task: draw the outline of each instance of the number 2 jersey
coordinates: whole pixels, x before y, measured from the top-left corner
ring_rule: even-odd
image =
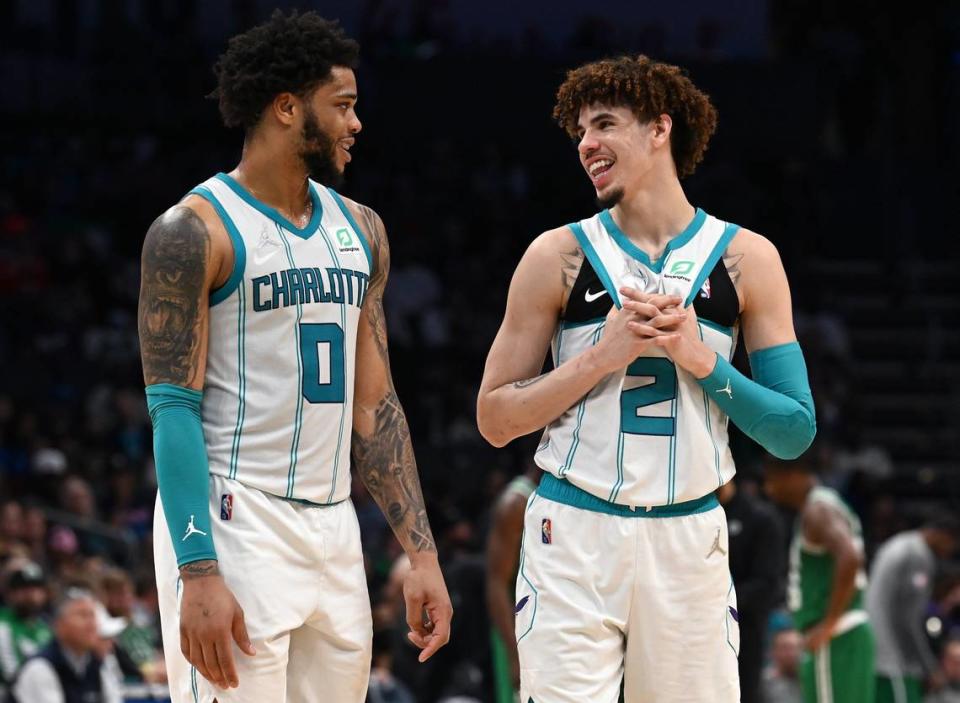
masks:
[[[652,349],[624,369],[607,376],[582,399],[547,427],[535,457],[539,467],[606,501],[638,508],[674,504],[702,497],[728,481],[735,472],[727,435],[727,417],[689,373],[678,367],[659,349]],[[619,287],[627,285],[646,292],[680,296],[686,306],[693,305],[699,319],[698,334],[707,346],[729,360],[735,348],[740,311],[737,295],[721,256],[739,228],[698,210],[686,229],[669,242],[661,258],[654,262],[625,236],[607,210],[569,226],[586,256],[552,341],[553,362],[558,366],[599,342],[611,304],[620,305]]]
[[[210,294],[209,344],[201,412],[211,472],[280,497],[323,504],[343,501],[350,493],[350,454],[356,341],[360,310],[367,293],[372,264],[369,246],[337,193],[309,180],[312,216],[304,228],[297,227],[274,209],[258,201],[234,179],[222,172],[190,191],[211,203],[223,222],[234,248],[235,264],[227,283]]]

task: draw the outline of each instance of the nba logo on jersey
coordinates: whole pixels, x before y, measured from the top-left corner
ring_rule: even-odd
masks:
[[[699,294],[701,298],[709,299],[711,296],[711,286],[709,278],[703,282],[704,283]]]
[[[552,544],[552,524],[550,518],[545,518],[542,521],[541,532],[541,536],[543,544]]]
[[[232,519],[233,503],[233,495],[228,493],[222,495],[220,503],[220,519],[226,521]]]

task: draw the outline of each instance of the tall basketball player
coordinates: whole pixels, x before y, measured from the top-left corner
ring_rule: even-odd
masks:
[[[220,109],[226,125],[246,130],[241,161],[234,171],[207,179],[151,225],[143,248],[139,327],[159,489],[154,531],[156,567],[167,665],[173,702],[362,701],[367,687],[372,631],[357,519],[349,498],[351,469],[357,472],[384,512],[413,565],[404,587],[411,638],[425,660],[447,641],[452,613],[422,497],[407,424],[391,380],[382,299],[389,267],[389,249],[382,221],[371,209],[340,197],[331,187],[339,182],[361,124],[355,111],[357,46],[334,24],[313,13],[284,15],[278,11],[264,24],[232,39],[216,67]]]
[[[504,321],[490,351],[478,402],[478,421],[482,434],[496,446],[545,427],[535,460],[545,473],[527,505],[516,598],[522,701],[616,702],[622,680],[626,702],[738,701],[736,604],[728,567],[726,521],[713,492],[735,473],[727,441],[727,418],[776,455],[795,456],[810,444],[815,432],[814,411],[803,358],[793,331],[789,287],[776,248],[762,236],[716,218],[689,204],[680,182],[699,164],[716,125],[715,108],[678,68],[638,56],[590,63],[569,73],[558,93],[554,116],[577,144],[580,160],[602,210],[591,218],[543,233],[527,248],[511,284]],[[737,372],[728,360],[741,330],[751,359],[754,381]],[[537,377],[551,344],[556,369]]]

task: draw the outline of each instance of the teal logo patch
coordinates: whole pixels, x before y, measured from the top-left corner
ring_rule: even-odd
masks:
[[[678,261],[673,264],[670,270],[670,274],[682,276],[687,275],[694,269],[694,261]]]
[[[347,247],[353,244],[352,236],[350,232],[347,228],[342,228],[336,231],[336,236],[339,243],[342,247]],[[692,268],[692,262],[691,265]]]

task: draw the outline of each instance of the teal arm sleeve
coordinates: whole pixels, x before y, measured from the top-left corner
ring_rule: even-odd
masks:
[[[212,538],[209,503],[209,469],[200,414],[201,392],[170,384],[154,384],[146,387],[147,403],[153,426],[155,464],[161,501],[177,559],[178,567],[191,562],[217,558]]]
[[[815,410],[802,351],[797,341],[755,351],[749,357],[754,380],[748,379],[718,354],[716,365],[712,373],[698,382],[715,402],[742,431],[772,454],[781,459],[795,459],[810,446],[816,433]]]

